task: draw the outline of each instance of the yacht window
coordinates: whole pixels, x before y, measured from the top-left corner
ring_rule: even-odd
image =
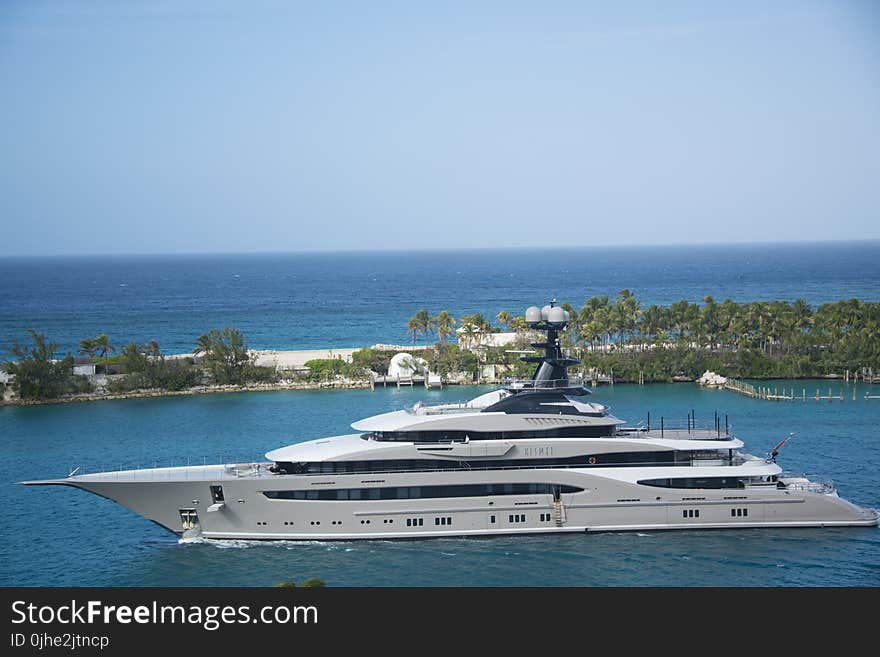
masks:
[[[569,493],[582,492],[583,488],[567,485],[544,483],[532,484],[524,483],[508,484],[457,484],[441,486],[356,488],[347,489],[295,490],[283,490],[263,491],[264,496],[271,499],[347,500],[380,500],[461,497],[481,497],[503,495],[552,494],[557,490],[561,493]]]
[[[671,449],[662,451],[630,452],[618,452],[598,454],[585,454],[568,457],[517,459],[497,459],[485,461],[446,460],[426,459],[389,459],[365,461],[338,461],[303,463],[277,462],[272,471],[282,474],[376,473],[383,472],[427,471],[446,470],[491,470],[505,468],[525,468],[542,467],[551,468],[595,466],[600,467],[626,467],[634,465],[691,465],[691,451],[675,452]]]
[[[638,480],[639,485],[659,487],[685,489],[739,489],[744,487],[742,480],[736,477],[704,477],[700,478],[669,478]]]
[[[369,434],[371,438],[380,441],[428,443],[443,443],[464,442],[468,440],[504,440],[538,438],[581,437],[598,437],[612,435],[616,430],[616,426],[612,424],[601,424],[558,427],[532,430],[495,432],[482,432],[467,430],[398,431],[376,432]]]
[[[223,489],[222,485],[211,485],[210,489],[212,501],[216,504],[225,502],[225,498]]]

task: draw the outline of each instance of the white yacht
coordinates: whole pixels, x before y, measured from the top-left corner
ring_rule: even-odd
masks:
[[[525,359],[537,364],[534,375],[461,404],[421,405],[356,421],[353,433],[280,447],[265,454],[268,462],[130,470],[71,475],[62,479],[23,482],[29,485],[63,485],[76,487],[110,499],[181,536],[226,539],[343,540],[601,531],[781,527],[877,526],[878,513],[839,498],[832,484],[784,474],[776,462],[777,449],[765,458],[742,453],[743,444],[717,415],[712,426],[698,428],[692,417],[677,427],[665,422],[628,427],[605,406],[589,400],[590,391],[568,376],[567,368],[578,362],[563,354],[558,337],[569,321],[566,311],[552,303],[544,308],[530,307],[524,316],[531,328],[547,333],[547,341],[533,344],[545,353]]]

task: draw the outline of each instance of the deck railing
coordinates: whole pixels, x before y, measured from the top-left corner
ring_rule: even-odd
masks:
[[[580,386],[584,386],[584,379],[579,376],[571,376],[564,379],[536,380],[529,378],[506,378],[502,379],[502,386],[511,390],[556,390]]]
[[[810,492],[824,494],[830,494],[837,490],[832,480],[810,480],[803,474],[794,474],[784,473],[779,476],[779,480],[784,484],[786,490]]]

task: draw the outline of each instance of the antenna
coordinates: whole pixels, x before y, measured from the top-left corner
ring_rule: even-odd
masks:
[[[567,367],[579,364],[580,360],[566,357],[562,352],[558,335],[560,331],[564,331],[571,318],[568,312],[558,305],[555,298],[542,308],[531,306],[525,312],[525,320],[531,330],[546,331],[547,336],[545,342],[531,342],[531,346],[545,350],[544,356],[522,356],[520,360],[538,364],[531,380],[546,382],[554,381],[553,386],[566,387],[568,379]]]

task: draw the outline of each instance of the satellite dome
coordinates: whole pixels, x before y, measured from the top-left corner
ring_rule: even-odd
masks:
[[[540,322],[542,319],[542,314],[540,309],[536,306],[532,306],[527,308],[525,312],[525,321],[530,324]]]
[[[423,358],[415,357],[408,353],[403,352],[394,355],[389,363],[388,372],[388,376],[395,377],[404,377],[413,376],[423,371],[427,364]]]
[[[562,308],[557,306],[549,309],[547,321],[554,324],[562,324],[566,323],[567,319],[567,312]]]
[[[552,306],[551,307],[549,304],[544,306],[541,310],[541,314],[543,321],[547,321],[549,316],[549,312]]]

